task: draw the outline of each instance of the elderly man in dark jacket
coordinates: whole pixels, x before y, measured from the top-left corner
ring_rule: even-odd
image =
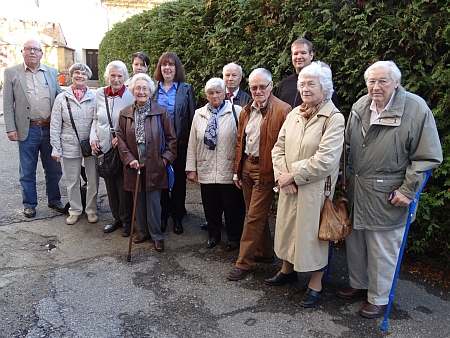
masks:
[[[346,143],[349,148],[348,167],[348,203],[353,230],[346,240],[347,255],[350,285],[338,291],[338,297],[346,299],[365,297],[367,301],[360,311],[361,316],[368,318],[377,318],[385,312],[407,220],[409,206],[423,183],[425,171],[437,167],[442,161],[442,151],[433,115],[423,99],[407,91],[400,85],[401,73],[393,61],[379,61],[370,66],[364,75],[369,93],[353,104],[346,130]]]

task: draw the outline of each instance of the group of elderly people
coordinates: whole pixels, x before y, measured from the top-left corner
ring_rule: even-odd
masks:
[[[346,299],[366,297],[367,301],[359,313],[366,318],[378,318],[385,310],[408,212],[408,206],[422,184],[425,171],[438,166],[443,159],[433,114],[421,98],[404,90],[400,85],[401,73],[393,61],[379,61],[369,67],[363,75],[369,92],[353,106],[347,123],[331,99],[334,92],[331,68],[321,61],[312,62],[312,48],[302,40],[295,48],[302,48],[302,60],[309,57],[309,64],[297,70],[296,86],[302,103],[294,108],[272,94],[273,82],[270,72],[262,68],[254,69],[249,77],[250,96],[239,88],[243,70],[234,63],[224,66],[224,78],[211,78],[205,85],[206,105],[196,110],[193,88],[185,82],[185,72],[179,59],[174,53],[165,53],[160,58],[152,79],[146,74],[150,59],[142,52],[133,54],[133,76],[126,87],[127,67],[120,61],[113,61],[106,68],[105,79],[110,85],[98,89],[95,97],[86,85],[92,71],[85,65],[78,63],[71,67],[72,86],[58,97],[53,108],[51,127],[53,158],[57,161],[63,160],[70,206],[67,224],[75,224],[83,210],[79,188],[82,157],[78,139],[89,138],[93,154],[106,151],[117,146],[123,165],[121,173],[105,180],[113,221],[103,231],[111,232],[122,226],[122,236],[129,236],[133,198],[132,192],[138,189],[136,205],[139,230],[135,243],[153,240],[156,251],[164,251],[163,235],[172,216],[175,234],[183,233],[182,219],[185,214],[186,178],[199,184],[209,237],[206,244],[209,249],[217,246],[221,240],[223,215],[227,234],[226,250],[240,250],[236,263],[226,277],[233,281],[243,279],[252,270],[255,262],[273,263],[275,253],[282,261],[282,266],[275,276],[265,279],[266,285],[279,286],[298,281],[297,272],[311,272],[310,281],[299,305],[313,308],[322,296],[322,277],[328,262],[329,243],[318,238],[320,216],[325,197],[324,190],[326,178],[331,176],[333,194],[340,170],[347,170],[348,204],[353,230],[346,240],[350,280],[350,285],[338,291],[338,297]],[[95,156],[83,157],[88,179],[86,210],[88,222],[97,222],[96,203],[99,178],[95,168]],[[278,207],[273,248],[267,216],[276,189],[279,193]],[[348,168],[339,168],[343,145],[349,149]],[[173,187],[169,190],[166,166],[172,164],[175,177]],[[139,169],[142,183],[135,186]]]

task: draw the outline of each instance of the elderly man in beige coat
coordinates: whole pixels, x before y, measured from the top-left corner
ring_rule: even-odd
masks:
[[[66,211],[61,201],[59,183],[62,173],[61,165],[52,159],[51,155],[52,149],[50,142],[50,117],[54,100],[61,90],[57,80],[57,73],[56,69],[43,65],[40,61],[43,55],[43,48],[39,41],[31,39],[24,43],[22,51],[24,62],[6,69],[4,75],[3,100],[3,107],[6,132],[10,141],[17,142],[19,151],[20,165],[19,169],[24,209],[23,212],[25,217],[32,218],[36,216],[36,207],[38,203],[36,184],[36,172],[39,155],[45,172],[46,188],[48,207],[62,213]]]
[[[193,121],[189,138],[186,168],[188,180],[201,183],[201,192],[204,211],[208,226],[209,238],[207,242],[207,247],[212,248],[218,244],[221,238],[222,213],[224,214],[228,238],[226,249],[229,251],[238,249],[241,237],[245,215],[245,206],[242,191],[235,186],[233,179],[233,169],[237,136],[238,118],[242,108],[236,105],[233,109],[231,102],[225,100],[225,82],[219,78],[212,78],[206,83],[205,94],[208,101],[207,105],[196,110]]]

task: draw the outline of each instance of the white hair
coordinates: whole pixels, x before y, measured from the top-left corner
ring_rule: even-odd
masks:
[[[220,78],[211,78],[206,82],[205,89],[205,93],[209,91],[208,90],[214,89],[218,87],[220,87],[225,93],[225,82]]]
[[[128,87],[130,92],[132,93],[134,92],[135,84],[137,80],[145,80],[148,84],[148,85],[150,92],[150,97],[152,97],[155,92],[155,84],[153,79],[148,75],[144,73],[138,73],[133,76],[130,82]]]
[[[334,91],[332,79],[332,73],[330,67],[325,63],[321,61],[314,61],[309,65],[303,68],[300,72],[298,76],[297,87],[300,90],[299,86],[301,77],[306,75],[318,77],[324,93],[326,99],[330,100]]]
[[[268,81],[271,82],[272,82],[272,77],[271,73],[267,70],[263,68],[256,68],[250,73],[249,78],[249,82],[251,78],[259,74],[261,74],[265,75]]]
[[[222,74],[225,75],[225,71],[226,67],[230,66],[234,66],[237,67],[241,76],[243,75],[242,71],[242,67],[239,65],[233,62],[227,64],[223,67],[223,71]]]
[[[124,74],[124,81],[126,81],[129,77],[129,76],[126,65],[121,61],[117,60],[113,61],[111,61],[106,67],[104,75],[105,82],[108,83],[109,83],[109,76],[112,69],[119,69],[123,70]]]
[[[400,82],[401,78],[401,72],[397,66],[393,61],[378,61],[373,64],[367,68],[364,74],[364,80],[367,81],[369,71],[381,68],[389,68],[390,72],[391,79],[395,82]]]

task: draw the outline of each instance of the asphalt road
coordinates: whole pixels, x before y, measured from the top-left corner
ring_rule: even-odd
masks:
[[[334,251],[329,285],[325,283],[322,302],[314,309],[304,309],[298,305],[310,275],[300,272],[298,284],[279,287],[264,286],[263,279],[276,273],[282,263],[278,260],[273,264],[256,263],[254,272],[242,281],[230,282],[224,277],[236,260],[237,252],[226,252],[224,242],[212,249],[206,248],[207,233],[201,230],[199,225],[204,220],[198,185],[188,183],[187,214],[184,220],[185,234],[174,235],[170,222],[165,238],[166,250],[162,253],[155,252],[150,242],[133,246],[131,264],[126,261],[128,239],[122,238],[119,232],[104,234],[102,230],[111,219],[104,184],[101,184],[98,204],[100,221],[96,224],[89,224],[84,216],[75,226],[65,225],[65,218],[47,207],[42,167],[38,169],[39,204],[36,218],[31,220],[22,216],[21,193],[18,177],[18,162],[17,145],[8,140],[4,131],[4,120],[0,115],[0,147],[1,151],[0,174],[0,337],[84,337],[170,337],[237,337],[241,338],[268,337],[450,337],[450,291],[419,282],[416,277],[402,272],[398,284],[387,332],[379,330],[382,319],[371,320],[360,317],[357,312],[363,304],[362,300],[344,301],[335,297],[336,290],[347,283],[347,276],[344,247],[340,245]],[[68,201],[64,178],[61,183],[63,200]],[[222,240],[226,241],[225,231]]]

